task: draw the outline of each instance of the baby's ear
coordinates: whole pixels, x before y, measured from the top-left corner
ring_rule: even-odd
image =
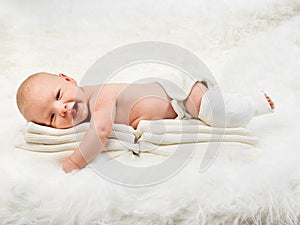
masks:
[[[60,73],[59,76],[60,77],[69,82],[73,83],[74,85],[78,85],[77,84],[76,80],[64,74]]]

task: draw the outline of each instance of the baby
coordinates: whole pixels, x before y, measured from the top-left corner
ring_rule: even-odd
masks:
[[[214,108],[218,108],[220,104],[213,100],[217,97],[213,88],[209,87],[207,81],[198,81],[194,82],[188,95],[179,101],[174,101],[170,87],[162,82],[140,83],[114,83],[89,86],[79,87],[74,79],[63,74],[56,75],[42,72],[29,76],[20,86],[17,93],[17,104],[21,113],[27,121],[35,122],[35,123],[56,128],[69,128],[86,121],[90,121],[90,126],[77,150],[75,150],[71,156],[61,161],[64,172],[69,172],[83,168],[99,154],[105,146],[111,134],[114,123],[125,124],[136,128],[140,120],[171,119],[178,118],[180,111],[192,118],[197,118],[211,126],[222,126],[230,127],[243,126],[249,122],[253,116],[274,111],[274,102],[264,93],[254,97],[234,98],[229,98],[224,101],[226,109],[220,119],[210,111]]]

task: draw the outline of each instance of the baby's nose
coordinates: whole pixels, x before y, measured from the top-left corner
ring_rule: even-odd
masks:
[[[57,111],[58,114],[62,116],[65,116],[67,112],[67,104],[60,102],[62,101],[57,101],[56,107]]]

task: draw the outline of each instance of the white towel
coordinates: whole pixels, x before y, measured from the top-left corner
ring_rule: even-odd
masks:
[[[228,135],[217,134],[209,135],[211,134],[191,133],[175,134],[169,133],[161,134],[147,133],[145,132],[138,141],[139,142],[149,142],[153,144],[160,145],[168,145],[186,143],[192,143],[213,142],[238,142],[252,145],[256,143],[257,143],[258,139],[255,137],[246,136],[238,135],[232,135],[226,134]]]
[[[212,127],[208,126],[199,120],[197,119],[180,120],[168,119],[163,120],[144,120],[140,121],[136,130],[137,133],[134,135],[141,136],[145,132],[155,133],[156,134],[173,133],[177,133],[181,134],[186,133],[186,134],[190,133],[194,133],[199,134],[197,133],[220,134],[225,134],[251,136],[251,131],[247,129],[242,127],[234,128],[222,128]]]
[[[85,132],[89,127],[89,123],[83,123],[73,127],[65,129],[58,129],[50,127],[39,125],[35,123],[31,122],[28,122],[25,127],[24,133],[32,133],[39,134],[56,136],[60,136],[64,135],[77,133],[81,132]]]
[[[103,151],[112,152],[115,158],[125,152],[130,151],[133,155],[148,153],[158,154],[162,156],[169,155],[160,150],[160,146],[172,145],[176,145],[188,143],[221,142],[234,142],[252,145],[256,144],[258,140],[257,137],[253,137],[248,129],[244,128],[216,128],[210,127],[204,124],[199,120],[195,119],[183,120],[164,119],[162,120],[142,120],[135,131],[131,126],[120,124],[114,124],[112,133],[109,139],[106,147]],[[36,124],[29,122],[26,126],[20,133],[19,141],[16,145],[17,149],[29,151],[37,156],[44,158],[48,156],[52,159],[60,159],[69,155],[78,147],[83,137],[85,132],[89,127],[89,123],[84,123],[68,129],[57,129]]]
[[[19,132],[15,146],[16,146],[15,153],[30,156],[30,155],[36,158],[55,160],[62,159],[72,154],[75,149],[77,149],[85,133],[89,127],[89,123],[84,123],[68,129],[58,129],[44,126],[29,122],[24,126],[26,127]],[[139,145],[135,143],[136,136],[135,135],[135,130],[130,126],[122,124],[114,124],[112,133],[108,141],[107,145],[103,151],[109,151],[113,158],[114,157],[119,156],[125,150],[137,153],[139,150]]]
[[[84,123],[74,127],[75,128],[61,129],[57,129],[40,125],[30,122],[26,126],[24,130],[24,138],[26,143],[30,143],[52,145],[58,145],[68,143],[80,142],[82,139],[85,133],[89,127],[89,123]],[[134,143],[136,138],[134,129],[130,126],[122,124],[114,124],[112,133],[110,137],[116,139],[130,143]]]

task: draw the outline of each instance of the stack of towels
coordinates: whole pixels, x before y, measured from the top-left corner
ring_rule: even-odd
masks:
[[[136,130],[130,126],[122,124],[114,124],[112,133],[109,139],[106,147],[103,151],[111,152],[114,158],[123,153],[130,153],[133,157],[137,158],[146,153],[154,154],[164,156],[170,156],[171,152],[164,152],[160,146],[165,146],[192,143],[223,142],[236,142],[251,145],[255,145],[259,141],[257,137],[252,136],[250,131],[245,128],[213,128],[208,126],[196,119],[181,120],[167,119],[161,120],[141,120]],[[89,127],[89,123],[84,123],[68,129],[57,129],[36,124],[29,122],[20,132],[20,136],[16,145],[17,151],[24,151],[40,158],[47,159],[61,159],[70,155],[79,145],[85,133]]]

